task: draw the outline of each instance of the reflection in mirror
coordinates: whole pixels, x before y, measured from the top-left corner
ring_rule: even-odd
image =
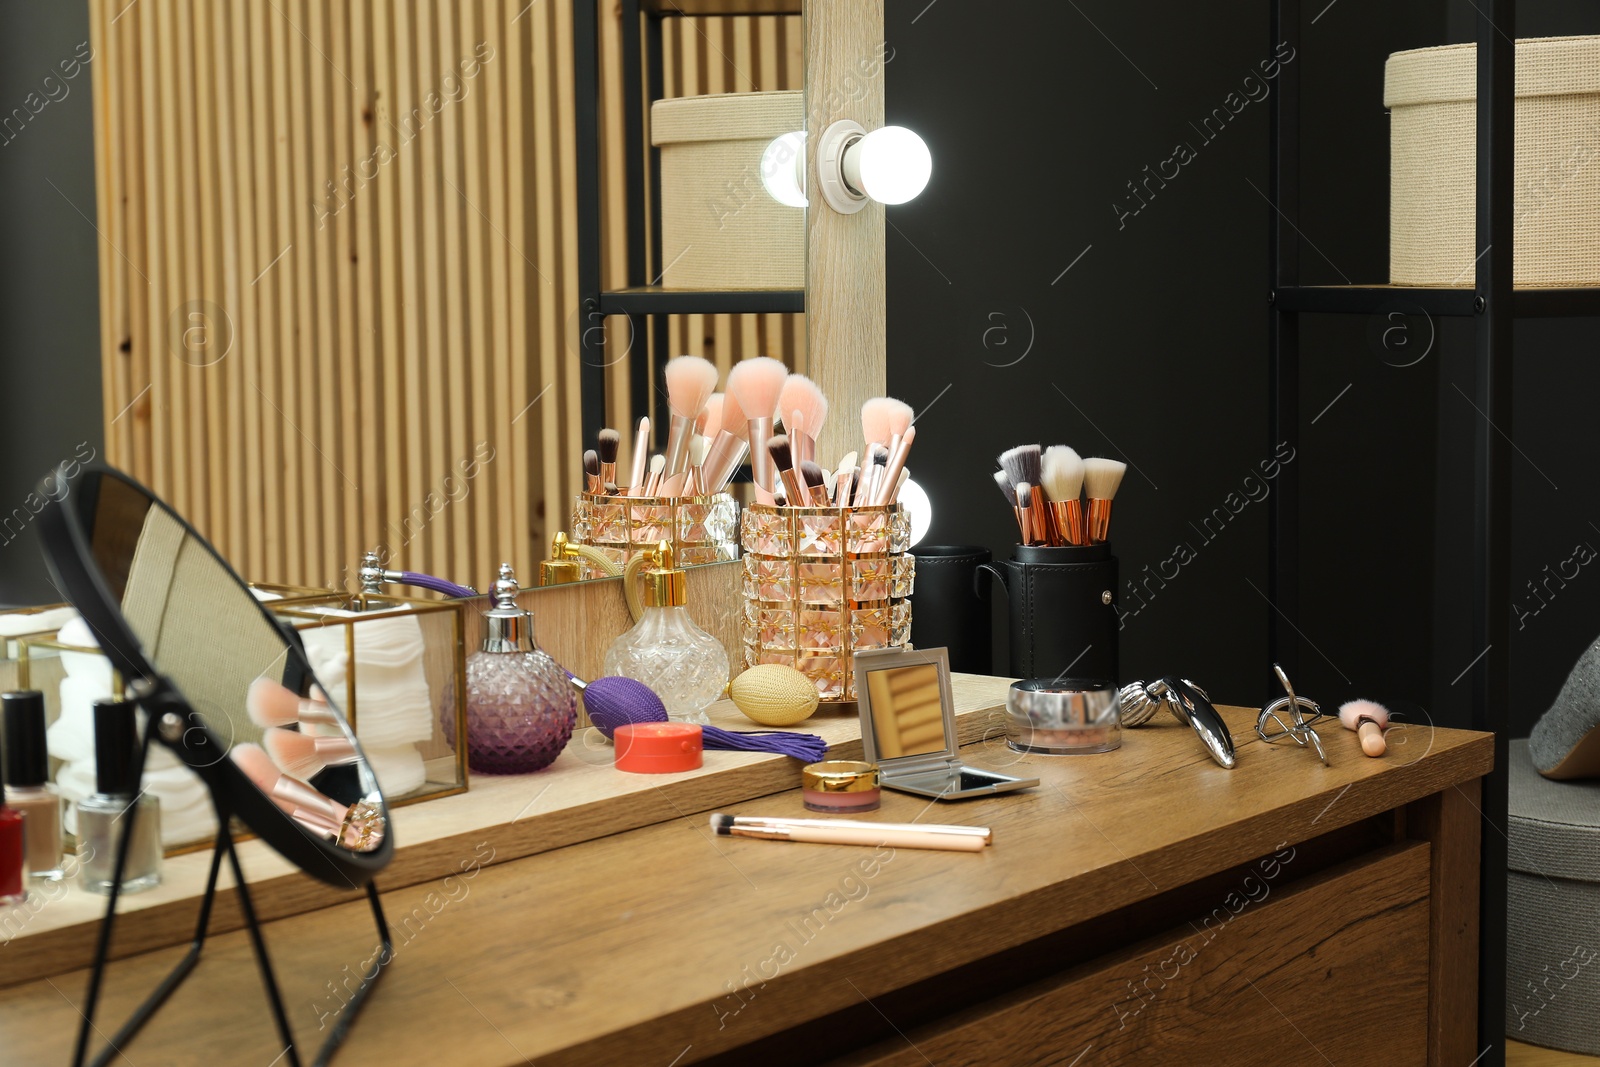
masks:
[[[356,852],[373,852],[385,841],[386,815],[377,782],[343,716],[318,684],[303,655],[255,596],[185,522],[138,486],[110,472],[90,471],[71,501],[96,570],[136,645],[130,647],[106,624],[98,625],[103,645],[138,653],[155,671],[172,682],[198,721],[259,792],[313,836]],[[80,605],[93,626],[93,608]],[[185,745],[179,754],[194,762]]]
[[[938,665],[930,663],[918,665],[871,671],[867,675],[869,695],[873,712],[873,730],[879,759],[885,759],[939,752],[947,747]]]

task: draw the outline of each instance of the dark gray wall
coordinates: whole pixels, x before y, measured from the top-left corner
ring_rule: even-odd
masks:
[[[1266,503],[1248,502],[1218,535],[1196,531],[1213,509],[1262,490],[1245,481],[1271,453],[1266,417],[1267,103],[1254,99],[1210,139],[1195,127],[1231,93],[1263,95],[1243,79],[1274,53],[1261,0],[1159,7],[1081,0],[1075,4],[890,0],[887,119],[919,130],[935,153],[935,178],[921,198],[889,211],[889,389],[926,412],[912,466],[936,502],[933,541],[982,543],[1005,555],[1015,526],[988,477],[1000,450],[1023,441],[1061,442],[1131,463],[1114,511],[1113,539],[1125,579],[1138,581],[1145,606],[1124,585],[1123,676],[1189,672],[1225,701],[1255,703],[1267,694]],[[1477,650],[1467,649],[1472,411],[1453,386],[1470,389],[1471,333],[1409,319],[1409,352],[1384,344],[1386,321],[1309,315],[1303,319],[1300,470],[1304,534],[1299,689],[1326,704],[1364,695],[1442,724],[1465,725],[1467,681],[1451,684]],[[1302,80],[1302,275],[1305,282],[1376,281],[1387,277],[1388,121],[1382,105],[1383,60],[1396,50],[1471,38],[1466,1],[1395,5],[1374,0],[1303,4]],[[1595,348],[1594,322],[1529,323],[1519,331],[1517,439],[1562,490],[1524,464],[1517,469],[1516,575],[1532,578],[1569,556],[1578,538],[1600,541],[1580,503],[1600,445],[1574,432],[1600,372],[1569,357]],[[1526,732],[1600,625],[1600,578],[1590,590],[1580,577],[1516,637],[1520,732]],[[1577,4],[1526,1],[1522,34],[1595,32],[1596,15]],[[1142,184],[1182,140],[1196,150],[1175,179]],[[1171,581],[1143,583],[1182,543],[1195,553]],[[1129,199],[1128,181],[1140,182],[1144,206]]]
[[[93,164],[92,103],[93,60],[89,60],[87,3],[8,4],[0,29],[0,288],[0,544],[0,604],[36,603],[61,599],[46,579],[30,516],[41,499],[28,497],[43,475],[60,463],[103,451],[99,348],[96,212]]]

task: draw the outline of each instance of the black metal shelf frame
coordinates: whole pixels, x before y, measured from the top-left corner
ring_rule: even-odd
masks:
[[[574,0],[575,131],[579,306],[580,407],[583,439],[590,442],[604,425],[607,366],[626,358],[632,412],[650,415],[653,426],[667,426],[665,395],[653,388],[647,351],[652,350],[662,359],[668,348],[665,316],[675,314],[731,314],[803,312],[804,290],[700,291],[664,289],[649,274],[651,264],[662,264],[659,150],[644,144],[646,110],[651,102],[663,98],[662,25],[664,18],[702,15],[755,16],[798,12],[798,3],[789,0],[620,0],[625,193],[626,287],[609,291],[602,289],[598,33],[597,8],[593,0]],[[605,320],[621,316],[629,321],[622,355],[606,353]]]
[[[1286,66],[1271,104],[1269,389],[1271,444],[1299,441],[1299,313],[1369,313],[1398,300],[1440,315],[1472,316],[1476,320],[1475,402],[1482,416],[1475,433],[1472,604],[1472,728],[1494,733],[1495,764],[1482,794],[1478,1035],[1484,1067],[1504,1067],[1505,1055],[1508,757],[1512,386],[1513,325],[1518,315],[1590,315],[1600,310],[1600,291],[1513,289],[1515,0],[1477,0],[1476,243],[1478,250],[1473,289],[1414,289],[1386,286],[1300,287],[1297,236],[1285,222],[1299,218],[1299,68]],[[1274,608],[1269,639],[1273,658],[1295,672],[1299,563],[1299,471],[1285,467],[1271,505],[1269,520],[1269,600]],[[1285,40],[1298,49],[1301,39],[1299,0],[1271,0],[1271,46]]]

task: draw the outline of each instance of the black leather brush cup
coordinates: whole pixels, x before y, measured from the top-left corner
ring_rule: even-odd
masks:
[[[990,603],[978,570],[992,559],[989,549],[979,546],[918,546],[912,550],[916,563],[916,582],[913,600],[911,639],[917,649],[946,647],[952,671],[988,675],[992,670]]]
[[[1014,546],[1012,560],[987,563],[979,568],[997,577],[1007,590],[1009,610],[1009,674],[1022,678],[1052,678],[1069,671],[1075,676],[1118,680],[1117,561],[1106,544],[1062,547]],[[918,593],[922,576],[919,562]]]

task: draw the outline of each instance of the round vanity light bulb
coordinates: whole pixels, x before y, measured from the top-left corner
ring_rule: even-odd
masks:
[[[907,127],[885,126],[867,134],[849,150],[857,157],[861,191],[874,200],[884,204],[901,204],[913,199],[925,188],[931,176],[932,163],[930,150],[921,137]]]
[[[931,527],[932,517],[932,509],[931,500],[924,489],[908,476],[898,495],[898,501],[906,510],[911,520],[911,534],[910,545],[914,547],[925,537]]]
[[[805,131],[794,131],[780,136],[771,141],[764,151],[760,166],[762,183],[768,194],[779,203],[789,207],[804,208],[809,204],[804,187],[804,155]]]

